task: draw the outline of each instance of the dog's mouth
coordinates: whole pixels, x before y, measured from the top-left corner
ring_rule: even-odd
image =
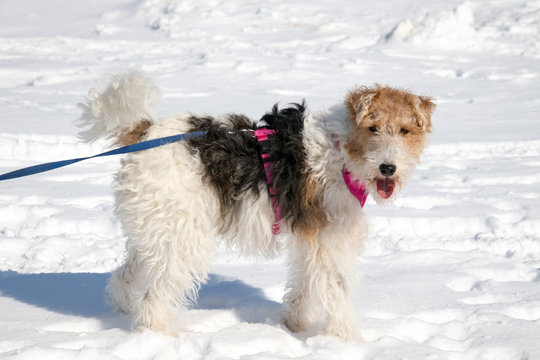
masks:
[[[395,181],[392,179],[388,178],[384,178],[382,179],[377,179],[377,191],[380,196],[384,199],[388,199],[392,194],[395,188]]]

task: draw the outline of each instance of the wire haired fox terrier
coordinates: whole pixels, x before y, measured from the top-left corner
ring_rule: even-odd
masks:
[[[390,87],[360,87],[348,92],[344,102],[325,111],[312,113],[301,103],[280,110],[276,107],[256,122],[238,113],[218,116],[188,113],[158,119],[154,112],[161,94],[152,81],[139,71],[114,77],[109,85],[101,91],[92,90],[86,104],[82,104],[81,125],[89,128],[80,135],[88,141],[107,136],[121,145],[188,132],[207,131],[206,135],[127,155],[123,160],[115,179],[116,212],[127,238],[127,258],[125,264],[112,275],[108,285],[111,297],[121,310],[130,315],[135,326],[175,335],[184,328],[176,315],[197,297],[199,286],[206,281],[213,251],[218,238],[242,252],[270,257],[279,254],[281,247],[287,251],[289,272],[284,301],[287,307],[283,321],[292,332],[300,332],[310,329],[349,340],[357,338],[351,296],[355,281],[356,259],[367,237],[368,227],[362,206],[368,191],[378,204],[392,201],[410,176],[424,148],[427,133],[431,132],[431,115],[435,107],[433,99]]]

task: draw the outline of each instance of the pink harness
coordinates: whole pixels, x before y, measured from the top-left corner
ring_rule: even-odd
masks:
[[[277,193],[277,189],[272,185],[273,175],[270,165],[271,165],[270,154],[262,151],[260,155],[263,162],[264,170],[269,192],[271,198],[274,215],[274,221],[272,225],[272,231],[274,235],[278,235],[281,231],[281,226],[280,222],[282,217],[282,210],[277,201],[276,197]],[[342,171],[343,178],[351,194],[357,198],[362,208],[363,208],[369,194],[365,183],[353,178],[351,173],[345,166]],[[261,128],[254,130],[254,135],[259,143],[265,141],[276,133],[276,131],[268,128]]]
[[[282,210],[278,203],[276,197],[277,193],[277,189],[272,185],[273,175],[270,165],[271,165],[270,154],[261,151],[260,155],[263,163],[265,174],[266,179],[272,204],[274,215],[274,221],[272,225],[272,231],[274,235],[278,235],[281,231],[280,221],[282,216]],[[259,143],[268,140],[268,138],[274,135],[276,131],[271,129],[265,128],[261,128],[254,130],[254,135]]]

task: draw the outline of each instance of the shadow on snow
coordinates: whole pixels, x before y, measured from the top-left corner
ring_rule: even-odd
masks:
[[[220,310],[233,310],[238,319],[243,322],[256,323],[280,323],[280,312],[282,309],[282,304],[271,300],[267,298],[262,290],[251,286],[239,280],[231,280],[215,274],[211,274],[206,284],[202,286],[199,292],[199,299],[191,308],[195,309]]]
[[[89,317],[99,317],[109,313],[110,309],[104,297],[104,290],[109,274],[89,273],[54,273],[32,274],[21,274],[11,271],[0,272],[0,294],[36,306],[60,313]]]
[[[21,274],[11,271],[0,271],[0,296],[7,296],[25,303],[59,313],[88,317],[95,317],[104,320],[112,315],[111,308],[106,300],[105,287],[110,274],[90,273],[63,273]],[[189,308],[200,310],[232,310],[241,322],[262,323],[274,323],[279,322],[279,312],[282,307],[280,303],[267,299],[262,290],[248,285],[240,280],[230,280],[215,274],[211,274],[206,284],[202,285],[199,291],[199,300]]]

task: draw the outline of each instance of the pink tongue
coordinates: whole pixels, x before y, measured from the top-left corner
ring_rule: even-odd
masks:
[[[394,190],[395,185],[395,181],[391,179],[387,178],[383,179],[378,179],[377,182],[377,190],[379,195],[384,199],[385,199],[389,198],[392,194]]]

